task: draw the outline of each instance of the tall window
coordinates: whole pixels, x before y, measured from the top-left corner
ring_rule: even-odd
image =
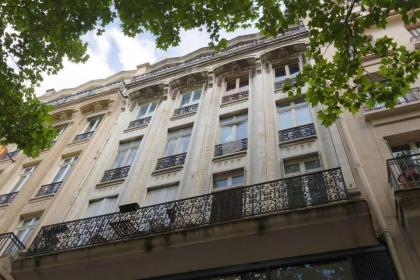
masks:
[[[239,170],[236,170],[228,173],[216,174],[214,175],[213,180],[213,185],[215,189],[222,189],[227,187],[240,186],[244,185],[244,173],[243,169]]]
[[[78,158],[77,156],[75,157],[70,157],[63,159],[63,160],[52,182],[53,183],[61,182],[64,181],[65,177],[70,173],[70,171],[77,160]]]
[[[286,129],[303,125],[313,123],[311,111],[310,106],[302,100],[297,100],[290,103],[280,104],[277,105],[277,109],[279,113],[280,130]]]
[[[32,174],[35,170],[37,166],[33,166],[29,167],[23,168],[22,174],[20,176],[18,180],[14,186],[11,192],[17,192],[21,190],[23,186],[24,186],[31,176]]]
[[[117,199],[116,195],[112,197],[106,197],[94,200],[89,201],[89,203],[88,208],[86,212],[85,217],[91,217],[112,213],[114,210],[116,205]]]
[[[194,91],[193,91],[182,94],[180,107],[184,107],[196,104],[198,104],[201,96],[201,90],[199,89]]]
[[[39,217],[32,217],[30,218],[22,219],[17,229],[16,230],[16,235],[21,242],[26,245],[27,245],[29,239],[33,231],[39,220]]]
[[[168,140],[165,152],[165,156],[170,156],[185,153],[187,152],[191,134],[192,130],[192,127],[187,127],[189,128],[186,128],[170,132],[169,132],[168,136]]]
[[[247,138],[247,114],[242,114],[226,118],[223,118],[220,122],[221,127],[220,134],[220,144],[224,144],[225,143],[243,139]]]
[[[318,155],[311,155],[313,156],[308,156],[295,159],[285,160],[284,161],[284,167],[285,175],[287,176],[291,176],[309,172],[312,172],[321,171],[322,169],[321,163],[319,159]]]
[[[230,94],[244,90],[248,90],[249,80],[248,76],[244,76],[242,77],[241,77],[229,80],[226,83],[226,89],[225,93],[226,95]]]
[[[147,191],[146,202],[147,205],[153,205],[170,201],[176,200],[178,189],[178,185],[176,184],[174,185],[166,186],[153,189]]]
[[[57,132],[57,136],[54,139],[52,143],[54,144],[54,142],[55,144],[64,132],[67,126],[68,125],[62,125],[64,126],[60,126],[56,127]]]
[[[99,125],[102,119],[102,116],[97,116],[88,119],[88,123],[83,133],[94,132]]]
[[[141,140],[133,140],[135,141],[125,142],[120,144],[117,155],[114,161],[112,168],[113,169],[126,166],[131,166],[136,155],[139,146],[141,142]]]
[[[278,82],[283,81],[287,78],[294,78],[300,71],[300,67],[298,62],[294,62],[287,65],[283,65],[275,68],[275,81]]]
[[[157,106],[157,102],[155,101],[156,102],[145,103],[147,104],[142,104],[139,108],[138,113],[136,119],[141,119],[145,118],[150,117],[152,116]]]

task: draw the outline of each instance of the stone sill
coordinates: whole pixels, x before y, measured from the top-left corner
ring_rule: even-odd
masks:
[[[247,150],[243,150],[241,151],[240,151],[224,155],[219,156],[215,156],[213,159],[214,162],[222,161],[233,158],[242,157],[246,155],[247,154]]]
[[[112,186],[116,185],[121,184],[125,181],[125,178],[120,178],[118,179],[117,179],[101,182],[96,185],[96,188],[100,188]]]
[[[33,197],[30,199],[29,198],[29,202],[33,202],[45,200],[49,199],[55,196],[56,193],[51,193],[53,194],[49,194]]]
[[[170,118],[171,121],[184,118],[195,115],[198,112],[190,112],[192,113],[188,113],[176,116]]]
[[[135,126],[137,127],[128,128],[123,131],[125,133],[131,132],[136,130],[140,130],[146,128],[147,128],[148,124],[143,124],[145,125]]]
[[[231,101],[224,103],[223,102],[220,106],[221,108],[225,107],[239,103],[240,103],[248,101],[249,98],[247,97],[245,98],[243,98]]]
[[[291,146],[293,145],[300,144],[306,142],[315,141],[317,139],[317,135],[311,135],[313,136],[304,137],[288,141],[280,142],[279,145],[281,147]]]
[[[176,166],[175,166],[167,168],[157,170],[153,171],[151,175],[154,176],[163,174],[168,173],[174,172],[182,169],[183,167],[183,165],[178,165]]]
[[[2,204],[0,205],[0,209],[6,208],[12,203],[10,202],[8,203]]]

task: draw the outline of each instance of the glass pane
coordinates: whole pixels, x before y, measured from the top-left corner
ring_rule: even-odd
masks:
[[[289,72],[291,77],[293,77],[297,75],[300,71],[300,68],[298,63],[291,63],[293,64],[289,64]]]
[[[312,118],[310,110],[310,108],[307,104],[306,106],[302,107],[296,109],[296,126],[299,126],[312,123]]]
[[[141,119],[141,118],[145,117],[145,116],[147,112],[148,106],[150,104],[145,104],[141,106],[140,107],[139,112],[137,118],[137,119]]]
[[[201,95],[201,90],[197,90],[196,92],[195,90],[193,97],[193,101],[198,101],[200,99]]]
[[[119,151],[114,161],[114,165],[113,163],[112,169],[118,168],[123,166],[124,161],[126,154],[129,151],[125,150],[123,151]]]
[[[321,167],[321,165],[319,159],[312,159],[314,160],[309,160],[304,162],[305,170],[310,171],[308,170],[320,169]]]
[[[101,213],[97,214],[99,215],[102,215],[110,213],[112,213],[114,210],[117,199],[117,197],[106,197],[108,198],[104,198],[103,201],[101,209]]]
[[[168,141],[165,152],[165,156],[170,156],[175,154],[176,145],[177,139],[175,138],[173,139],[168,140]]]
[[[170,186],[156,189],[152,190],[148,190],[146,200],[146,204],[148,205],[152,205],[166,202],[175,200],[177,195],[178,187],[177,185],[173,186]]]
[[[285,172],[287,174],[298,173],[300,172],[300,168],[299,163],[295,163],[291,164],[285,164],[285,168],[284,166]]]
[[[86,212],[85,217],[89,217],[98,216],[100,212],[101,207],[104,199],[99,199],[101,200],[91,201],[89,203],[88,208]]]
[[[234,141],[233,128],[233,126],[223,126],[225,127],[221,127],[220,142],[220,144],[225,144],[223,143]]]
[[[157,106],[157,102],[152,102],[154,103],[151,103],[149,111],[149,115],[154,112]]]
[[[286,73],[285,68],[286,67],[282,66],[276,69],[275,70],[275,75],[276,81],[280,81],[285,80],[286,76]]]
[[[193,93],[187,93],[182,95],[181,103],[181,107],[184,106],[188,105],[190,101],[191,95]]]
[[[280,123],[280,130],[287,129],[293,127],[293,124],[291,111],[284,111],[279,113]]]
[[[246,77],[242,78],[241,77],[239,86],[240,88],[244,87],[247,87],[249,83],[249,82],[248,78],[244,78]]]
[[[70,165],[64,165],[60,167],[55,177],[54,178],[52,183],[60,182],[63,181],[64,178],[68,171],[70,167]]]
[[[236,78],[235,80],[231,80],[227,82],[226,87],[226,92],[233,90],[236,88]]]
[[[247,122],[243,122],[237,125],[237,127],[236,140],[239,140],[247,138]]]
[[[180,141],[180,146],[177,152],[177,154],[179,154],[187,152],[188,148],[188,147],[190,136],[188,135],[189,136],[185,136],[181,137]]]
[[[125,161],[122,166],[131,166],[133,163],[135,157],[137,153],[137,148],[133,148],[131,149],[127,152],[128,154]]]
[[[238,176],[233,176],[232,179],[232,186],[239,186],[244,184],[244,176],[242,175],[236,175]]]
[[[214,182],[214,188],[218,188],[225,187],[228,185],[228,179],[226,178],[221,178],[219,179],[215,179]]]

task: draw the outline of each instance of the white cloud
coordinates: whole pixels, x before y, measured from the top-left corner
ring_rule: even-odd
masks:
[[[118,49],[118,58],[124,70],[133,69],[138,65],[144,63],[148,62],[152,63],[155,62],[155,44],[153,41],[144,39],[140,40],[139,35],[134,38],[125,36],[121,31],[114,27],[107,32],[106,36],[110,36],[107,38],[112,38],[117,45]]]

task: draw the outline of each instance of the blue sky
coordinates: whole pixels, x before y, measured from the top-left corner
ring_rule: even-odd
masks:
[[[84,40],[89,44],[88,51],[90,58],[85,64],[75,64],[65,60],[63,69],[56,75],[50,76],[44,75],[44,80],[36,90],[38,95],[42,95],[48,89],[54,88],[57,91],[61,89],[75,87],[90,80],[105,78],[113,74],[122,70],[133,70],[137,65],[148,62],[152,64],[163,59],[170,57],[182,56],[199,48],[207,46],[209,42],[209,36],[207,32],[197,30],[183,31],[181,34],[181,41],[178,47],[171,47],[166,52],[156,48],[153,35],[149,33],[143,33],[134,38],[127,37],[122,33],[118,22],[108,25],[104,34],[98,37],[93,31],[84,36]],[[241,29],[231,33],[222,32],[224,38],[230,39],[240,35],[258,32],[253,28],[248,29]]]

